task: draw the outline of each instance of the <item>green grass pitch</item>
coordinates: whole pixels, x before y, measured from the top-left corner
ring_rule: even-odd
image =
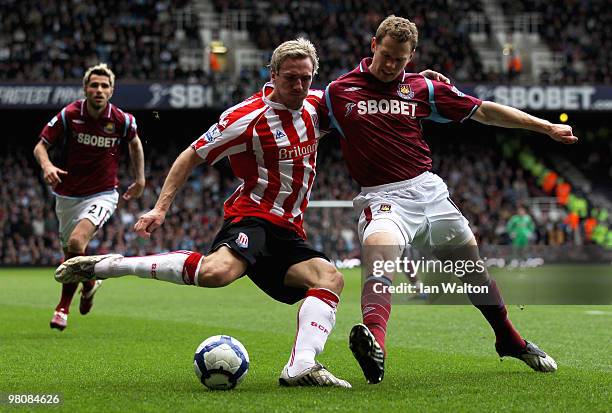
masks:
[[[295,331],[296,308],[271,301],[245,278],[224,289],[200,289],[129,277],[104,282],[91,315],[78,315],[78,296],[74,301],[68,327],[64,332],[50,331],[48,324],[61,287],[52,278],[52,269],[1,269],[0,274],[0,393],[61,393],[64,403],[55,407],[0,405],[2,411],[138,412],[331,411],[385,412],[390,411],[467,411],[508,412],[611,411],[612,405],[612,306],[528,306],[522,311],[510,305],[510,316],[521,332],[555,357],[560,367],[556,374],[538,374],[513,358],[500,362],[493,348],[494,335],[478,311],[469,306],[394,306],[389,328],[386,378],[380,385],[367,385],[346,344],[350,327],[359,320],[359,271],[346,271],[346,285],[338,312],[337,324],[319,360],[337,375],[350,381],[354,389],[280,388],[276,379],[288,358]],[[197,380],[192,367],[193,351],[202,340],[217,333],[236,336],[248,349],[252,363],[245,381],[232,392],[207,391]]]

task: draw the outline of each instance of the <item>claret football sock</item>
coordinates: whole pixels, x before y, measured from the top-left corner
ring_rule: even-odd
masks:
[[[331,291],[323,288],[315,288],[308,290],[305,299],[299,308],[297,320],[298,326],[294,344],[290,358],[287,365],[289,376],[294,377],[302,372],[306,369],[315,366],[315,357],[323,351],[327,339],[335,324],[336,310],[339,301],[339,297]]]
[[[489,280],[489,291],[484,299],[480,293],[478,298],[468,294],[468,296],[474,305],[478,308],[489,323],[494,331],[496,336],[496,342],[505,348],[518,349],[522,348],[526,345],[524,340],[508,318],[507,310],[500,292],[494,280]],[[482,304],[484,302],[487,304]]]
[[[61,311],[66,314],[68,314],[73,297],[78,287],[78,283],[70,283],[68,284],[62,284],[62,289],[61,296],[59,304],[55,308],[56,311]]]
[[[118,277],[126,275],[135,275],[142,278],[152,278],[183,285],[195,285],[196,276],[199,270],[203,255],[199,253],[190,251],[175,251],[169,253],[146,256],[128,257],[114,256],[103,260],[95,264],[94,271],[95,277],[106,278]]]
[[[73,297],[78,287],[78,283],[69,283],[62,285],[62,289],[60,301],[56,307],[55,311],[61,311],[66,314],[68,314]],[[68,252],[65,256],[65,260],[78,256],[82,256],[83,254],[76,253],[72,253]]]
[[[385,353],[385,341],[387,325],[391,309],[391,294],[385,289],[383,293],[376,285],[381,283],[385,285],[391,285],[392,281],[385,277],[380,277],[370,276],[365,281],[362,291],[361,306],[363,322],[374,336],[382,349]]]

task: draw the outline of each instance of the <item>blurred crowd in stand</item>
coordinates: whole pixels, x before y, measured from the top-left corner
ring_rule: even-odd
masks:
[[[89,253],[102,253],[117,252],[126,255],[141,255],[180,249],[206,251],[222,223],[223,202],[240,183],[223,168],[204,166],[197,169],[177,197],[164,225],[147,241],[135,237],[132,228],[139,216],[154,205],[170,165],[180,150],[158,150],[149,148],[146,152],[147,186],[142,198],[128,202],[120,201],[119,208],[90,245]],[[486,244],[508,244],[509,239],[505,229],[506,222],[516,211],[517,205],[526,204],[530,197],[545,195],[532,176],[522,170],[514,160],[504,158],[498,148],[445,142],[435,149],[433,170],[446,180],[452,197],[469,221],[479,241]],[[31,157],[31,152],[22,150],[4,155],[0,158],[0,180],[11,185],[0,185],[0,263],[54,265],[63,258],[57,235],[57,220],[54,213],[54,201],[49,189],[41,180],[39,169]],[[334,259],[359,257],[359,245],[356,229],[357,218],[351,208],[312,208],[306,210],[305,227],[311,243]],[[351,200],[358,192],[358,186],[350,179],[337,145],[328,145],[319,154],[317,174],[311,200]],[[545,245],[559,245],[576,242],[571,228],[564,224],[565,213],[562,207],[543,213],[537,209],[529,211],[536,224],[536,238],[533,243]],[[125,164],[120,172],[120,189],[124,190],[132,181]]]
[[[199,18],[195,2],[187,0],[152,0],[95,2],[90,0],[0,0],[3,23],[0,27],[0,81],[51,81],[80,80],[83,69],[101,61],[107,62],[121,81],[187,81],[213,86],[217,93],[216,100],[227,104],[254,93],[270,76],[266,68],[246,69],[237,74],[196,65],[181,56],[181,49],[205,49],[200,32],[204,23]],[[370,55],[370,40],[381,20],[390,13],[411,18],[419,29],[419,43],[415,58],[407,70],[418,71],[429,68],[443,72],[456,82],[512,81],[510,74],[486,71],[470,39],[470,16],[477,12],[484,17],[481,0],[433,0],[426,2],[411,0],[401,2],[357,0],[294,1],[212,0],[220,21],[221,14],[233,10],[244,10],[249,14],[248,34],[254,45],[265,52],[271,52],[280,42],[300,36],[309,37],[317,47],[322,63],[315,85],[320,87],[356,66],[360,58]],[[612,82],[612,38],[608,29],[612,20],[612,10],[605,0],[584,1],[564,0],[560,2],[500,0],[505,14],[509,18],[519,13],[534,12],[541,14],[539,29],[542,39],[551,50],[561,52],[565,60],[561,74],[553,79],[557,84],[604,83]],[[522,71],[518,55],[509,67],[513,71]],[[489,37],[494,36],[485,17],[485,28]],[[184,18],[188,9],[190,18]]]

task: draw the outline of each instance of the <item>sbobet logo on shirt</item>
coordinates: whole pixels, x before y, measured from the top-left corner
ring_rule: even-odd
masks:
[[[118,144],[119,139],[118,138],[99,136],[82,133],[78,133],[77,138],[77,142],[86,145],[109,148]]]
[[[417,103],[398,100],[394,99],[389,100],[385,99],[377,100],[370,99],[372,100],[360,100],[357,104],[357,114],[362,115],[380,114],[405,115],[415,119],[416,113]]]

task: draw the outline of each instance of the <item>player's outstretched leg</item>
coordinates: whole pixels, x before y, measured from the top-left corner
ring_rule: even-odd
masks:
[[[535,371],[544,372],[553,372],[557,370],[557,365],[553,358],[549,356],[534,344],[525,340],[516,329],[510,319],[504,301],[495,281],[489,276],[486,266],[480,270],[476,269],[472,272],[466,272],[462,279],[466,283],[488,287],[484,293],[467,293],[468,297],[472,303],[483,315],[494,331],[496,338],[495,347],[500,357],[508,356],[520,359]],[[477,246],[473,240],[473,244],[442,252],[435,252],[440,259],[458,259],[465,261],[479,262],[480,258]]]
[[[129,275],[135,275],[142,278],[153,278],[179,284],[195,285],[203,255],[196,252],[186,251],[176,251],[170,253],[139,257],[125,257],[115,254],[76,257],[66,261],[57,268],[55,276],[56,280],[63,283],[84,282],[93,280],[119,277]]]

